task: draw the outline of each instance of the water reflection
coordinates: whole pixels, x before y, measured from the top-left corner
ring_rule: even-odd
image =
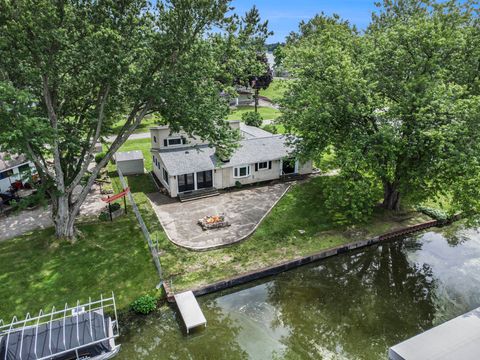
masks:
[[[208,323],[207,329],[192,336],[184,337],[174,310],[164,309],[155,316],[136,319],[123,333],[121,359],[385,359],[388,347],[418,333],[480,305],[480,235],[476,230],[449,228],[401,241],[394,242],[326,260],[319,263],[282,274],[268,280],[251,284],[226,292],[199,298]]]

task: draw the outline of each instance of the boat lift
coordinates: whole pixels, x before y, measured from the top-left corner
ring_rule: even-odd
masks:
[[[111,297],[93,301],[89,299],[87,303],[81,304],[77,302],[76,306],[70,307],[66,303],[63,310],[56,310],[54,306],[50,313],[43,313],[42,309],[37,316],[31,317],[28,312],[24,320],[18,320],[15,316],[9,324],[5,324],[0,319],[0,360],[63,360],[80,359],[103,360],[110,359],[120,351],[120,345],[115,344],[115,340],[119,335],[119,330],[115,300],[113,293]]]

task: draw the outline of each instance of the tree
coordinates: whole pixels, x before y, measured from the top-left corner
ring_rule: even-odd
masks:
[[[233,145],[236,134],[223,122],[228,110],[227,102],[219,96],[225,87],[217,79],[225,73],[224,60],[229,58],[232,48],[225,44],[233,29],[241,25],[233,18],[225,15],[230,9],[228,0],[208,0],[204,1],[180,0],[158,1],[154,9],[142,0],[110,1],[66,1],[0,0],[0,144],[4,149],[25,154],[34,162],[52,206],[52,215],[57,237],[73,238],[75,234],[75,219],[97,175],[146,115],[157,112],[166,120],[174,131],[182,128],[190,134],[225,148]],[[89,173],[87,169],[94,157],[94,146],[120,116],[125,118],[125,124],[98,164]],[[207,32],[214,27],[224,29],[226,34],[208,36]],[[88,179],[83,187],[80,181],[88,173]],[[79,186],[81,190],[78,196],[72,195]]]
[[[273,73],[269,66],[265,51],[265,40],[274,33],[268,30],[268,21],[262,22],[258,9],[254,6],[251,10],[248,11],[242,19],[242,25],[239,30],[238,34],[239,48],[246,50],[242,52],[249,57],[243,57],[236,62],[240,63],[241,70],[234,80],[234,84],[239,85],[252,87],[255,91],[255,112],[257,112],[258,102],[258,93],[261,88],[267,88],[273,79]]]
[[[263,64],[261,72],[257,73],[257,75],[251,75],[249,81],[250,87],[254,89],[255,113],[257,113],[258,109],[259,91],[262,89],[267,89],[273,80],[273,72],[269,64],[265,53],[257,55],[257,59],[258,63]]]
[[[290,36],[286,51],[288,68],[298,80],[293,82],[283,104],[285,126],[303,139],[297,150],[300,156],[316,156],[333,144],[339,168],[352,182],[365,177],[376,182],[383,187],[383,205],[386,209],[399,210],[403,199],[416,202],[449,196],[453,211],[475,212],[479,210],[480,168],[479,84],[480,32],[478,12],[471,2],[460,3],[452,1],[438,3],[427,0],[405,0],[401,1],[384,1],[364,35],[337,17],[318,16],[308,24],[303,24],[298,34]]]
[[[257,112],[252,112],[250,111],[243,114],[242,115],[242,119],[245,123],[245,124],[250,126],[261,127],[263,120],[262,116]]]

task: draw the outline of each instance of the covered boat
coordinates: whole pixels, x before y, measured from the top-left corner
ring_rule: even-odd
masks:
[[[83,359],[101,360],[113,358],[120,351],[120,345],[115,344],[115,338],[119,336],[115,302],[113,293],[111,298],[80,304],[70,308],[66,304],[64,310],[56,311],[54,307],[51,312],[44,314],[41,310],[38,316],[32,318],[28,313],[24,320],[19,321],[14,318],[10,324],[2,325],[0,322],[0,360],[34,360],[49,359],[60,360]]]

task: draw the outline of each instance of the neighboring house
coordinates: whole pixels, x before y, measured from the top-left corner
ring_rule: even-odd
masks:
[[[16,183],[19,184],[20,181],[22,185],[30,180],[30,175],[33,173],[37,173],[33,163],[29,161],[24,155],[12,155],[5,152],[0,152],[0,192],[6,192],[10,187]]]
[[[275,56],[273,52],[266,52],[266,55],[268,63],[273,73],[273,76],[276,77],[286,78],[290,77],[290,76],[289,72],[284,69],[283,66],[276,66],[275,61]]]
[[[230,101],[230,106],[234,106],[249,105],[254,101],[254,91],[250,88],[241,86],[237,86],[236,89],[238,96]]]
[[[287,138],[283,135],[275,135],[261,129],[246,125],[239,121],[230,121],[230,126],[240,131],[243,139],[239,142],[239,146],[228,160],[222,160],[217,157],[214,149],[198,139],[188,138],[186,133],[171,133],[168,126],[160,126],[151,128],[153,167],[154,174],[162,183],[172,197],[176,197],[180,193],[186,193],[197,190],[211,188],[222,189],[232,187],[238,183],[247,184],[278,179],[283,175],[294,174],[307,174],[312,172],[312,162],[301,163],[291,157],[292,149],[287,143]]]

